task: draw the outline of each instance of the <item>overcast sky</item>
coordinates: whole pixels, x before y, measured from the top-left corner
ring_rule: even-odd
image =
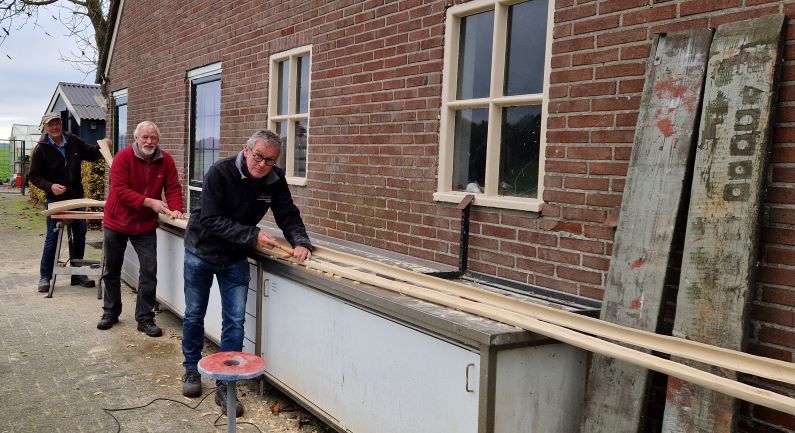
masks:
[[[70,64],[59,61],[59,49],[66,57],[75,44],[66,34],[66,30],[63,25],[53,19],[50,13],[41,13],[36,28],[30,23],[23,29],[15,30],[0,46],[0,140],[6,140],[10,134],[12,124],[23,124],[38,125],[59,82],[68,82],[93,84],[94,74],[88,76],[74,69]]]

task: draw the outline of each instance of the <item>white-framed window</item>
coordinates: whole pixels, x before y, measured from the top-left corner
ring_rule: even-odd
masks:
[[[216,63],[186,72],[190,85],[190,118],[188,152],[189,167],[188,184],[188,209],[192,209],[198,204],[203,184],[203,178],[213,163],[219,159],[220,143],[221,101],[221,63]]]
[[[128,146],[129,142],[127,134],[128,114],[128,90],[127,88],[112,92],[114,108],[113,142],[114,148],[114,153],[117,153]]]
[[[440,133],[440,155],[438,184],[434,200],[458,203],[467,194],[475,193],[475,205],[532,211],[539,211],[542,203],[543,171],[547,110],[547,96],[553,22],[554,0],[477,0],[452,7],[447,10]]]
[[[268,113],[268,127],[282,138],[282,153],[277,165],[285,170],[287,182],[292,185],[306,185],[309,138],[310,75],[311,67],[311,46],[304,46],[270,56],[270,79]]]

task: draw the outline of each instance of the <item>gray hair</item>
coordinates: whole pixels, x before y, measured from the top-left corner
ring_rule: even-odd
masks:
[[[266,147],[273,147],[281,151],[281,140],[279,136],[273,132],[269,130],[262,129],[257,131],[247,140],[246,144],[249,149],[253,149],[257,142],[263,142]]]
[[[141,121],[136,127],[134,131],[134,139],[138,140],[137,139],[139,135],[140,130],[145,127],[149,127],[149,126],[153,127],[159,137],[160,137],[160,133],[159,129],[155,123],[151,121]]]

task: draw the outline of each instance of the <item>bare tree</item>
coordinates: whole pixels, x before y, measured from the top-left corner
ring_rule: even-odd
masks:
[[[0,0],[0,46],[18,30],[26,26],[41,27],[39,20],[54,19],[63,24],[68,36],[75,40],[75,48],[68,53],[60,52],[61,60],[69,63],[78,71],[89,74],[96,70],[97,62],[101,55],[100,50],[104,49],[108,20],[109,0]]]

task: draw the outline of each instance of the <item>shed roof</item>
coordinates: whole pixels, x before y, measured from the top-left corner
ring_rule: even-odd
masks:
[[[80,125],[82,120],[100,120],[104,121],[106,118],[106,101],[101,92],[101,87],[98,85],[60,82],[55,91],[47,108],[47,112],[52,111],[53,107],[59,96],[61,96],[71,113]]]

